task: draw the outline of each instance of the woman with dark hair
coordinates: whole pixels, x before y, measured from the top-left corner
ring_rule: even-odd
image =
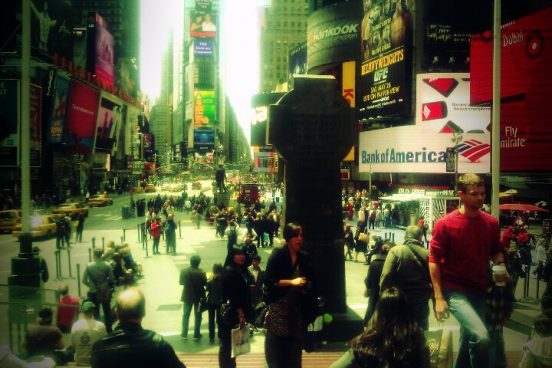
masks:
[[[236,359],[231,357],[231,330],[239,325],[241,326],[254,321],[254,312],[251,303],[251,289],[250,291],[251,278],[245,266],[246,255],[242,248],[234,247],[229,254],[231,260],[224,270],[222,277],[222,289],[223,301],[227,301],[231,304],[230,314],[233,314],[226,319],[223,315],[218,321],[218,336],[220,341],[219,352],[219,364],[220,368],[236,368]]]
[[[429,350],[426,345],[423,331],[414,320],[410,319],[404,312],[407,307],[407,299],[405,294],[395,287],[391,287],[383,291],[378,303],[376,312],[363,333],[351,340],[349,350],[337,361],[332,364],[329,368],[378,367],[409,368],[424,368],[429,367]]]
[[[292,368],[301,367],[301,356],[307,324],[314,320],[316,313],[316,296],[313,290],[313,272],[308,254],[301,250],[303,243],[303,229],[298,223],[289,223],[284,227],[283,234],[286,243],[283,247],[274,249],[268,261],[265,276],[265,300],[268,305],[268,310],[265,320],[267,331],[265,341],[265,356],[269,368]]]

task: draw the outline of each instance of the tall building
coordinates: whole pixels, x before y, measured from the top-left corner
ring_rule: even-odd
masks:
[[[271,92],[276,90],[278,85],[286,82],[288,77],[288,58],[289,52],[307,41],[307,19],[309,12],[309,0],[272,0],[265,11],[261,33],[261,50],[260,91],[265,92]]]
[[[104,0],[100,1],[86,0],[73,0],[73,20],[77,33],[80,33],[88,23],[88,16],[89,12],[97,12],[104,18],[115,41],[114,49],[117,73],[120,76],[116,82],[117,89],[121,90],[133,98],[136,99],[140,90],[139,81],[139,75],[138,71],[140,66],[139,60],[140,50],[140,0]]]

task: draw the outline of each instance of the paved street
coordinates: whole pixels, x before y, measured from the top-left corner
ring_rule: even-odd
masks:
[[[54,250],[55,239],[36,241],[32,245],[40,246],[42,254],[48,263],[50,271],[50,280],[44,285],[48,289],[56,289],[62,281],[70,285],[71,293],[77,293],[77,264],[82,271],[88,261],[92,238],[95,237],[97,247],[110,240],[120,242],[123,233],[122,229],[127,229],[125,234],[126,240],[130,245],[135,259],[143,265],[145,277],[139,283],[147,298],[147,309],[144,326],[160,333],[181,353],[201,352],[216,353],[218,346],[210,345],[207,338],[207,322],[205,313],[202,328],[203,339],[199,341],[190,340],[184,341],[180,339],[182,306],[180,300],[181,288],[178,282],[179,271],[188,265],[190,256],[194,254],[201,254],[202,260],[201,267],[209,272],[214,262],[223,262],[226,250],[226,240],[217,239],[213,227],[204,222],[200,229],[196,229],[184,213],[176,213],[176,221],[181,224],[180,235],[177,230],[177,256],[169,256],[164,254],[152,256],[150,251],[148,256],[137,239],[137,223],[143,220],[134,218],[122,221],[121,214],[121,207],[129,202],[129,196],[115,197],[115,205],[102,208],[92,208],[85,224],[83,243],[74,244],[71,252],[72,274],[73,278],[69,278],[67,255],[63,250],[61,258],[62,280],[56,279]],[[350,307],[361,319],[366,309],[367,299],[363,297],[364,283],[367,267],[361,263],[346,262],[347,303]],[[0,284],[6,284],[10,269],[10,260],[19,251],[19,243],[10,235],[0,235]],[[526,335],[507,328],[505,332],[506,347],[508,351],[519,351],[526,340]],[[6,314],[0,310],[0,342],[7,342]],[[263,335],[254,335],[253,352],[263,353]],[[453,330],[454,335],[455,351],[458,334],[458,325],[452,317],[443,325]],[[518,308],[515,312],[527,319],[538,313],[528,302],[528,311]],[[263,248],[259,251],[265,265],[271,248]],[[396,242],[403,242],[403,230],[393,230]],[[332,349],[345,350],[345,343],[331,344]],[[392,230],[376,229],[376,234],[384,235]],[[431,327],[438,327],[437,322],[432,318],[430,322]],[[86,287],[82,286],[81,295],[86,296]],[[164,244],[162,240],[160,250],[164,253]],[[519,286],[517,292],[518,298],[521,290]],[[5,294],[1,301],[6,301]]]

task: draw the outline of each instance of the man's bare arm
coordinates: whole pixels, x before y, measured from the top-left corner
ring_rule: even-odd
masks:
[[[430,275],[433,287],[434,297],[434,311],[436,319],[440,321],[449,317],[449,308],[447,303],[442,292],[441,283],[440,268],[439,264],[430,262],[429,267]]]

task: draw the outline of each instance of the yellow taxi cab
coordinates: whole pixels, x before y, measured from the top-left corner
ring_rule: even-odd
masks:
[[[55,214],[60,214],[69,216],[73,219],[77,219],[82,213],[86,218],[88,215],[88,210],[84,204],[76,202],[66,202],[61,205],[57,208],[52,211]]]
[[[155,185],[153,184],[147,184],[144,191],[147,193],[152,193],[157,191],[157,189]]]
[[[60,217],[60,215],[50,214],[45,215],[35,215],[31,216],[31,234],[32,238],[49,238],[55,236],[57,228],[56,222]],[[22,226],[20,222],[13,227],[12,235],[18,238],[22,235]]]
[[[0,211],[0,232],[11,232],[13,228],[17,223],[21,221],[22,213],[20,209],[11,209],[5,210]]]
[[[94,195],[90,197],[87,203],[89,207],[98,206],[103,206],[112,205],[113,203],[113,199],[109,197],[104,193],[99,193],[101,194]]]

